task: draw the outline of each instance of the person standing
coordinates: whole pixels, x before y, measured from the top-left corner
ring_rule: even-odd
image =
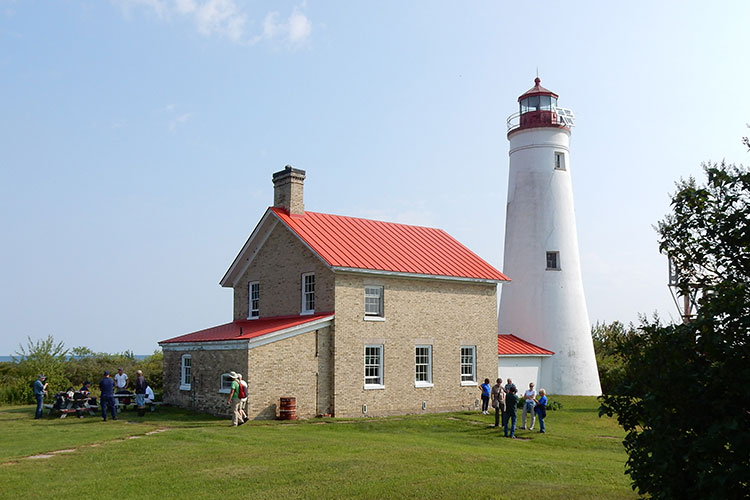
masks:
[[[526,429],[526,416],[527,412],[531,414],[531,424],[528,430],[533,430],[534,425],[536,416],[534,409],[536,404],[535,398],[537,393],[534,388],[534,384],[532,381],[529,385],[529,389],[525,391],[524,396],[525,400],[524,405],[522,412],[522,424],[521,429]]]
[[[103,421],[107,421],[107,409],[108,405],[113,420],[117,420],[116,405],[115,406],[114,392],[115,384],[110,375],[109,371],[104,371],[104,378],[100,381],[99,386],[101,393],[100,398],[100,402]]]
[[[232,380],[230,393],[227,402],[227,404],[231,406],[232,410],[232,426],[237,426],[244,422],[241,417],[240,412],[239,384],[237,380],[238,376],[234,371],[230,371],[229,376]]]
[[[238,379],[240,386],[240,416],[242,419],[243,423],[247,422],[249,419],[246,411],[248,395],[248,386],[247,382],[243,378],[241,373],[237,373]]]
[[[491,394],[492,402],[492,406],[495,410],[495,427],[499,427],[501,415],[505,412],[505,394],[504,390],[502,386],[502,379],[498,378],[495,385],[492,388]]]
[[[137,370],[136,375],[137,375],[135,383],[135,395],[136,405],[138,409],[138,416],[144,416],[145,412],[145,397],[146,391],[148,384],[141,370]]]
[[[123,372],[123,367],[118,368],[118,373],[114,375],[114,381],[116,385],[116,393],[126,392],[128,387],[129,382],[128,379],[128,375]]]
[[[510,393],[511,388],[516,388],[515,384],[514,384],[510,378],[508,378],[507,381],[506,386],[505,384],[504,388],[506,395],[509,393]]]
[[[47,389],[46,376],[43,374],[39,374],[37,380],[34,382],[33,387],[34,396],[36,400],[36,406],[35,419],[41,419],[43,415],[43,405],[44,397],[47,393]]]
[[[506,407],[503,417],[504,435],[506,437],[515,438],[515,432],[517,417],[517,409],[518,401],[517,390],[515,386],[512,386],[510,390],[506,395],[505,399]],[[511,423],[510,434],[508,427],[509,422]]]
[[[487,378],[485,378],[484,383],[480,387],[481,391],[482,391],[481,395],[482,403],[482,414],[487,415],[488,413],[489,402],[490,400],[491,387],[489,383],[491,381]]]
[[[537,402],[537,407],[536,405],[535,410],[538,416],[540,427],[540,433],[545,433],[545,425],[547,398],[545,389],[540,389],[539,394],[541,396]]]

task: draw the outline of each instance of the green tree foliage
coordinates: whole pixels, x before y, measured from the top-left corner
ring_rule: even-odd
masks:
[[[624,375],[624,359],[618,348],[621,342],[631,336],[637,334],[637,330],[632,323],[626,326],[617,320],[609,324],[597,322],[592,328],[592,336],[601,385],[603,393],[609,393],[622,379]]]
[[[747,167],[722,164],[705,164],[706,185],[698,185],[694,179],[680,181],[671,202],[672,212],[659,223],[660,250],[671,258],[678,273],[678,288],[699,288],[697,315],[685,324],[663,325],[657,319],[643,322],[640,333],[618,340],[617,348],[624,361],[623,378],[601,398],[600,414],[614,415],[627,432],[624,444],[628,452],[627,471],[639,493],[657,499],[707,499],[750,498],[750,345],[750,172]]]

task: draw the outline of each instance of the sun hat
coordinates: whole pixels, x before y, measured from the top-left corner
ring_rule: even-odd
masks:
[[[234,379],[238,378],[238,374],[236,372],[232,371],[229,372],[229,377],[233,379]]]

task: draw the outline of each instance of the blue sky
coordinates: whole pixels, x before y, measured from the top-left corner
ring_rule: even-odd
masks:
[[[668,196],[679,177],[700,176],[701,161],[749,162],[750,158],[739,139],[750,132],[749,2],[540,2],[511,5],[507,2],[256,2],[233,0],[0,1],[0,221],[3,225],[0,354],[13,354],[29,335],[35,339],[51,334],[69,347],[86,346],[97,351],[151,353],[160,340],[232,320],[232,293],[217,284],[272,199],[271,174],[289,164],[307,171],[305,202],[308,210],[440,227],[501,270],[508,160],[506,117],[516,111],[518,96],[532,86],[537,70],[544,86],[560,94],[560,106],[572,108],[577,117],[571,140],[571,162],[583,275],[591,321],[634,321],[640,313],[677,317],[666,284],[666,260],[659,254],[653,225],[669,211]]]

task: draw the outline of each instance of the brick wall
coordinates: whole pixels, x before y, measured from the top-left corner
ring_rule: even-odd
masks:
[[[380,279],[352,274],[336,274],[335,362],[334,383],[335,413],[337,417],[362,416],[362,405],[367,405],[367,414],[372,416],[423,412],[421,403],[426,402],[426,412],[472,409],[480,393],[478,386],[462,386],[460,380],[460,346],[477,345],[477,377],[480,384],[484,378],[497,379],[497,358],[496,321],[497,301],[495,284],[475,284],[445,281],[395,278],[384,277]],[[365,390],[363,380],[364,344],[384,344],[384,389]],[[414,387],[415,348],[417,344],[433,345],[433,388]],[[385,322],[364,321],[364,283],[384,285]]]
[[[315,272],[316,299],[315,310],[325,312],[334,311],[333,294],[334,280],[333,273],[295,236],[281,224],[277,224],[251,264],[234,286],[234,319],[247,319],[249,310],[248,297],[248,283],[257,281],[260,285],[260,317],[269,317],[300,314],[302,303],[301,285],[302,273]]]

